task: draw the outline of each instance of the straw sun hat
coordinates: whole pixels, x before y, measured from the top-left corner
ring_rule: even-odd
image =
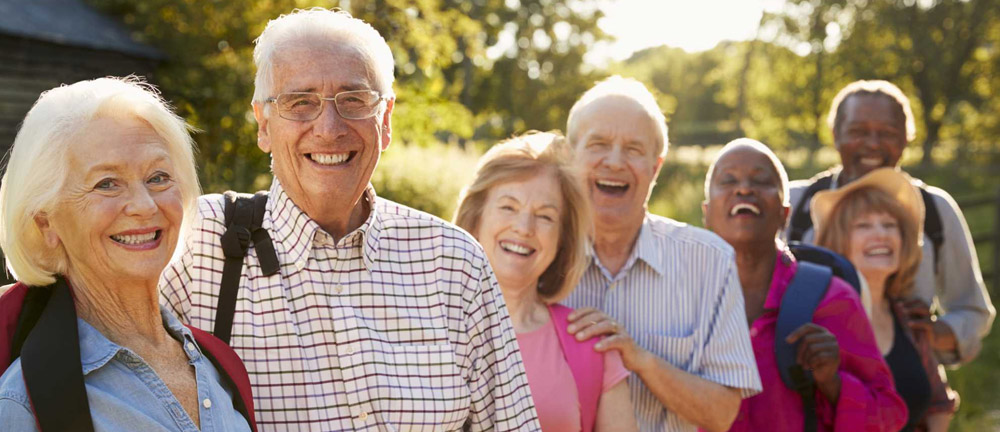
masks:
[[[896,168],[885,167],[877,169],[841,188],[821,191],[815,194],[811,201],[810,210],[814,228],[818,231],[829,218],[839,202],[854,191],[866,188],[873,188],[881,190],[900,203],[907,212],[915,217],[918,233],[923,233],[923,228],[925,208],[919,191],[913,184],[910,176]],[[918,236],[920,242],[922,242],[922,236]]]

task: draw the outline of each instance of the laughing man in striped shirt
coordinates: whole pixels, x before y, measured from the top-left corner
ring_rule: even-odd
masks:
[[[342,12],[314,9],[287,14],[270,22],[258,40],[254,55],[257,71],[253,109],[259,126],[258,146],[271,155],[273,176],[263,224],[273,240],[281,270],[266,277],[253,247],[244,262],[233,321],[231,344],[246,364],[253,387],[258,425],[262,431],[339,431],[539,430],[536,415],[511,324],[494,275],[480,246],[466,232],[429,215],[377,197],[369,181],[381,154],[390,142],[390,117],[394,106],[392,53],[382,37],[369,25]],[[224,256],[219,237],[225,231],[222,195],[207,195],[200,199],[198,219],[178,258],[164,273],[161,285],[163,296],[179,317],[200,329],[213,330]]]
[[[715,234],[646,212],[650,190],[665,158],[667,143],[666,122],[652,94],[638,81],[613,76],[586,92],[570,111],[567,132],[594,205],[595,234],[591,264],[574,293],[564,303],[576,309],[569,329],[583,340],[602,333],[609,336],[595,347],[600,351],[619,349],[627,368],[634,372],[628,384],[641,431],[725,431],[732,425],[742,399],[762,390],[748,333],[742,294],[732,248]]]

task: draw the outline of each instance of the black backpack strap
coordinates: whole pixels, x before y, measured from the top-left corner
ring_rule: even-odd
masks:
[[[918,188],[922,197],[925,209],[924,232],[931,240],[934,252],[934,265],[935,273],[937,272],[941,247],[944,240],[943,228],[939,212],[935,203],[933,195],[927,191],[922,182]]]
[[[800,261],[794,276],[782,298],[775,329],[775,358],[782,379],[786,386],[796,391],[802,397],[804,418],[804,432],[813,432],[817,430],[817,419],[815,405],[815,383],[810,371],[803,370],[795,361],[797,346],[786,343],[785,338],[805,323],[811,322],[815,309],[826,293],[833,275],[830,268],[806,262]]]
[[[22,348],[28,336],[37,323],[49,300],[52,290],[48,288],[31,287],[26,292],[22,304],[11,346],[11,362],[20,357]]]
[[[791,226],[788,239],[789,242],[794,241],[798,242],[802,241],[805,232],[812,228],[812,221],[810,211],[808,204],[813,196],[819,191],[828,189],[832,186],[833,173],[827,173],[824,175],[820,176],[813,181],[805,191],[793,211],[792,217],[790,222]]]
[[[265,275],[274,275],[278,270],[278,262],[271,238],[262,225],[263,217],[266,210],[267,192],[259,192],[252,196],[229,191],[224,194],[225,198],[224,218],[227,229],[222,235],[220,239],[225,258],[213,334],[228,344],[230,340],[236,301],[244,260],[252,240]]]
[[[33,329],[24,343],[21,353],[21,364],[25,383],[36,421],[43,432],[60,431],[73,431],[94,432],[81,366],[81,358],[76,314],[71,293],[65,281],[59,278],[55,284],[47,288],[35,287],[30,289],[51,289],[51,296]]]

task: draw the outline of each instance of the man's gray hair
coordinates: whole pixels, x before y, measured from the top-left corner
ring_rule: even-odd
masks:
[[[392,86],[394,79],[394,62],[391,50],[383,37],[369,24],[352,16],[344,11],[312,8],[310,9],[298,9],[270,21],[262,33],[255,41],[254,60],[256,68],[254,102],[262,103],[268,98],[273,96],[275,58],[282,49],[319,41],[326,43],[349,44],[358,49],[361,54],[369,59],[376,75],[374,90],[390,98],[394,97]]]
[[[719,152],[709,167],[705,178],[704,187],[705,199],[708,200],[710,196],[710,187],[714,174],[716,163],[729,152],[735,149],[747,147],[751,148],[763,154],[770,160],[773,167],[779,178],[782,203],[786,207],[790,206],[789,187],[789,182],[787,173],[782,163],[775,153],[768,147],[759,141],[748,138],[738,138],[726,144]]]
[[[859,80],[846,85],[833,99],[827,120],[828,125],[833,133],[836,134],[843,118],[843,104],[849,97],[857,95],[873,95],[884,96],[897,105],[904,120],[906,141],[910,142],[915,138],[916,130],[914,117],[908,97],[893,83],[883,80]]]
[[[583,108],[599,99],[609,96],[619,96],[627,98],[637,103],[645,110],[656,125],[660,136],[656,143],[655,154],[661,157],[665,157],[668,146],[668,129],[665,117],[661,111],[653,94],[640,82],[631,78],[626,78],[616,75],[599,82],[583,94],[577,102],[572,106],[567,123],[567,137],[572,146],[576,147],[578,128],[577,122],[579,113]]]

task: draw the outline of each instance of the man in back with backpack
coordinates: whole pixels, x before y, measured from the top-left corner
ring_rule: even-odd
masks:
[[[915,297],[905,305],[912,318],[911,327],[928,330],[933,336],[932,343],[941,362],[945,364],[967,363],[977,355],[981,347],[981,340],[988,332],[995,313],[982,279],[977,257],[965,219],[953,198],[943,190],[915,181],[923,196],[926,212],[922,259],[915,281]],[[790,241],[813,242],[815,235],[809,213],[810,199],[817,191],[841,187],[877,168],[897,166],[908,143],[913,140],[915,133],[914,119],[908,99],[898,87],[886,81],[855,81],[840,91],[833,101],[828,119],[842,164],[809,179],[792,182],[789,188],[792,214],[786,237]],[[929,309],[936,302],[940,308],[935,316]]]
[[[517,343],[499,287],[481,247],[469,234],[438,218],[377,197],[369,181],[382,153],[390,144],[394,62],[389,46],[373,27],[342,12],[310,8],[272,19],[257,41],[254,57],[257,69],[252,107],[258,124],[258,147],[271,155],[272,186],[263,199],[234,199],[221,195],[206,195],[199,200],[199,213],[178,257],[165,271],[159,285],[165,301],[180,319],[228,341],[247,365],[261,431],[489,430],[516,431],[539,429]]]

